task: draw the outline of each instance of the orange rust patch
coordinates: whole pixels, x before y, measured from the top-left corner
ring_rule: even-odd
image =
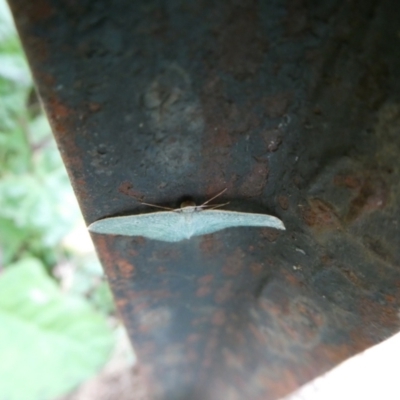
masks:
[[[56,82],[55,78],[51,74],[43,72],[42,70],[34,69],[34,77],[35,75],[37,81],[44,87],[50,88],[55,86]],[[46,59],[47,55],[46,53],[46,58],[45,55],[41,55]]]
[[[213,325],[221,326],[225,324],[226,320],[226,315],[224,311],[225,310],[217,310],[213,313],[211,321]]]
[[[204,255],[208,256],[212,256],[221,252],[223,247],[223,243],[220,241],[213,238],[215,237],[209,236],[203,236],[200,245],[201,253]]]
[[[279,93],[275,95],[267,98],[264,102],[266,110],[267,117],[273,118],[282,117],[286,113],[292,97],[292,93]]]
[[[263,267],[262,264],[258,263],[254,263],[250,265],[250,270],[254,275],[258,275],[259,274],[263,271]]]
[[[388,201],[389,191],[385,182],[382,178],[377,176],[375,177],[370,177],[365,180],[362,185],[357,196],[351,202],[349,211],[346,217],[346,221],[352,221],[356,219],[364,213],[378,209],[381,209],[385,207]]]
[[[230,135],[228,129],[219,127],[217,131],[215,131],[213,136],[211,138],[211,145],[216,147],[219,148],[225,148],[223,147],[229,148],[231,147],[233,143]]]
[[[123,184],[122,182],[118,188],[118,190],[119,192],[131,197],[132,197],[136,200],[139,201],[143,200],[144,196],[140,192],[133,189],[133,185],[132,183],[128,181],[124,181]]]
[[[267,342],[267,335],[259,329],[259,327],[252,323],[251,322],[248,326],[248,328],[255,338],[259,344],[263,344],[263,343]]]
[[[362,181],[361,177],[354,174],[339,174],[335,176],[333,181],[336,186],[349,188],[350,189],[357,189],[361,187]]]
[[[207,275],[206,275],[198,279],[198,283],[202,285],[206,285],[210,283],[214,280],[214,276],[211,274]]]
[[[265,38],[259,34],[259,6],[254,2],[243,2],[240,7],[231,7],[231,11],[227,14],[226,19],[223,24],[219,27],[217,36],[219,46],[217,59],[220,59],[220,67],[227,72],[232,74],[235,78],[241,80],[249,78],[255,75],[259,70],[268,48],[268,44]]]
[[[115,301],[116,304],[118,309],[121,309],[127,306],[128,304],[129,306],[129,302],[128,299],[124,298],[116,298]]]
[[[205,347],[204,353],[204,357],[202,365],[205,367],[209,367],[212,365],[215,355],[215,350],[218,346],[219,344],[215,334],[214,330],[209,337]]]
[[[302,280],[297,276],[293,273],[287,271],[283,271],[282,275],[283,275],[287,283],[289,283],[293,286],[303,286],[304,284]]]
[[[109,280],[115,280],[118,276],[118,271],[116,270],[116,266],[113,261],[112,253],[108,245],[108,239],[104,236],[100,235],[96,235],[94,242],[106,274]]]
[[[267,149],[267,151],[272,152],[273,152],[277,151],[279,147],[282,142],[282,133],[280,129],[276,128],[264,131],[261,135],[263,138],[265,142]]]
[[[93,112],[97,112],[102,108],[101,104],[93,102],[92,102],[88,104],[89,111]]]
[[[222,271],[225,275],[232,276],[236,275],[242,270],[243,266],[243,265],[242,261],[245,256],[241,249],[236,249],[233,253],[233,254],[228,257],[222,269]]]
[[[54,12],[54,10],[50,4],[50,3],[45,0],[36,0],[31,3],[28,3],[26,8],[25,11],[31,21],[36,23],[47,19],[53,16]]]
[[[364,286],[359,278],[354,274],[355,273],[348,268],[340,265],[339,264],[338,268],[348,280],[356,286],[359,287],[364,287]]]
[[[281,234],[281,233],[279,230],[270,228],[262,228],[261,231],[261,236],[266,239],[270,242],[275,242],[277,239]]]
[[[233,294],[232,289],[232,282],[228,281],[226,282],[225,282],[221,288],[216,291],[214,299],[216,303],[220,304],[230,300]]]
[[[263,190],[267,183],[269,171],[268,164],[267,160],[263,160],[257,162],[253,167],[249,174],[244,177],[244,181],[239,189],[239,193],[247,197],[255,197],[261,195]]]
[[[283,21],[285,29],[286,36],[291,37],[299,37],[303,35],[307,30],[310,26],[308,15],[308,8],[305,1],[301,0],[287,0],[286,5],[286,9],[287,11],[286,16]]]
[[[202,286],[197,289],[196,294],[197,297],[204,297],[208,295],[211,291],[210,287],[206,286]]]
[[[317,338],[321,328],[325,323],[325,318],[311,301],[302,297],[291,302],[290,307],[290,311],[287,317],[279,320],[282,327],[289,336],[296,341],[305,342],[313,341]]]
[[[336,214],[332,206],[322,200],[317,198],[309,199],[309,206],[302,207],[302,216],[305,222],[308,226],[313,227],[324,229],[336,229],[340,228],[340,223]]]
[[[199,342],[202,338],[202,336],[198,334],[192,334],[194,333],[187,335],[186,342],[189,344],[193,344]]]
[[[128,249],[128,255],[132,257],[136,257],[140,254],[139,253],[137,250],[133,249],[129,248],[131,249]]]
[[[127,261],[128,260],[123,259],[119,259],[116,263],[117,265],[119,276],[121,276],[126,279],[130,279],[134,275],[136,267]]]
[[[278,197],[278,203],[283,210],[287,210],[289,207],[289,200],[287,196],[283,195],[282,195]]]

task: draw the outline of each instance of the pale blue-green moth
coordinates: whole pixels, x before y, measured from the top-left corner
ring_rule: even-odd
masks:
[[[178,242],[196,236],[204,235],[216,232],[227,228],[236,227],[269,227],[282,230],[286,229],[281,220],[271,215],[241,212],[207,209],[207,207],[214,207],[206,204],[224,192],[225,190],[216,196],[199,206],[188,204],[188,202],[182,203],[181,208],[177,209],[169,209],[164,207],[154,206],[160,208],[166,209],[169,211],[164,211],[135,215],[106,218],[93,223],[88,227],[89,231],[99,234],[104,234],[130,236],[141,236],[151,239],[169,242]]]

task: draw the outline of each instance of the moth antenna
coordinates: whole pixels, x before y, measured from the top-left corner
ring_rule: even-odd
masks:
[[[144,202],[140,202],[141,204],[156,208],[157,208],[170,211],[174,211],[175,209],[169,207],[165,207],[157,205]]]
[[[224,189],[216,195],[203,203],[201,206],[207,205],[210,202],[224,193],[227,189],[226,187],[225,189]]]
[[[211,210],[222,207],[231,203],[229,202],[226,203],[213,205],[204,206],[209,210]],[[205,205],[200,206],[202,207]]]

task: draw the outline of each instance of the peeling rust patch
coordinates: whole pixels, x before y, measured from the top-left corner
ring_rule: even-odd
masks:
[[[240,180],[244,182],[240,186],[239,192],[244,196],[249,197],[260,196],[267,183],[269,171],[268,164],[267,160],[261,160],[256,162],[249,174],[248,174]]]
[[[139,201],[141,201],[144,199],[144,195],[138,191],[133,188],[134,187],[132,183],[127,181],[125,181],[120,184],[118,188],[118,191],[123,194],[134,198],[135,199]]]
[[[219,28],[215,33],[219,46],[218,52],[221,69],[232,74],[237,80],[244,80],[253,77],[259,70],[268,48],[268,43],[265,37],[259,34],[258,25],[258,5],[256,1],[252,0],[248,2],[239,4],[232,8],[227,10],[226,20],[222,22]]]
[[[285,115],[288,109],[291,99],[292,95],[289,93],[279,93],[275,95],[268,97],[264,102],[266,115],[271,118],[276,118],[281,117]],[[272,151],[274,150],[269,150]]]
[[[262,136],[265,142],[266,146],[268,152],[273,152],[277,151],[282,142],[282,138],[283,134],[281,130],[276,128],[272,129],[269,129],[265,130],[262,134]]]
[[[289,198],[287,196],[283,195],[282,195],[277,198],[279,199],[277,199],[280,206],[283,210],[287,210],[289,207]]]
[[[321,200],[322,199],[314,198],[309,200],[309,206],[300,206],[301,211],[303,219],[308,226],[317,228],[322,229],[339,229],[341,225],[340,224],[338,217],[332,206]]]

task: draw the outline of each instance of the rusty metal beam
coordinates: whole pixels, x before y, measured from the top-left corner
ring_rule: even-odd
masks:
[[[283,219],[288,230],[282,234],[268,229],[236,228],[174,244],[136,238],[93,236],[96,247],[139,360],[139,365],[152,399],[277,399],[356,353],[399,331],[400,279],[400,145],[399,52],[398,37],[400,6],[398,0],[255,1],[95,0],[9,0],[44,105],[87,223],[109,216],[148,211],[131,196],[150,203],[174,207],[187,195],[200,203],[226,187],[223,200],[230,201],[230,210],[271,213]]]

